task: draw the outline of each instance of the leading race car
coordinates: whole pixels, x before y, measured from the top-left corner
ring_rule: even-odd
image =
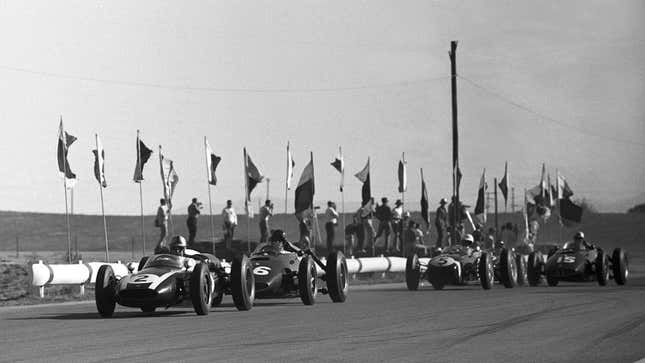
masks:
[[[528,278],[531,286],[537,286],[540,282],[543,274],[549,286],[555,286],[561,281],[579,282],[590,281],[597,281],[599,285],[606,286],[608,279],[614,279],[618,285],[624,285],[627,281],[629,271],[626,251],[620,248],[615,249],[610,257],[600,248],[586,242],[582,231],[574,234],[574,240],[564,244],[562,249],[551,250],[545,263],[541,252],[537,251],[530,254],[528,261]]]
[[[145,312],[154,312],[155,308],[187,304],[192,306],[198,315],[205,315],[209,313],[209,308],[220,304],[224,294],[231,294],[237,310],[250,310],[253,304],[255,283],[250,262],[246,256],[235,258],[228,273],[215,256],[186,249],[185,239],[176,235],[170,245],[171,253],[164,253],[142,258],[137,272],[118,278],[109,265],[101,266],[97,274],[95,286],[95,298],[98,311],[102,317],[109,317],[113,315],[117,303],[124,306],[139,308]]]
[[[299,297],[305,305],[314,305],[318,293],[329,294],[333,302],[342,302],[346,300],[349,284],[349,278],[346,261],[342,252],[338,251],[331,252],[325,262],[321,261],[311,250],[302,250],[287,241],[284,232],[280,230],[274,230],[271,235],[269,243],[260,244],[250,256],[255,282],[255,294],[258,299],[267,298]],[[326,287],[319,287],[319,281],[326,282]],[[324,274],[319,274],[316,266],[320,267]]]

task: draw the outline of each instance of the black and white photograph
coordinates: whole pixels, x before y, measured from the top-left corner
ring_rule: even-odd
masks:
[[[641,0],[401,0],[248,0],[242,1],[0,0],[0,165],[0,362],[645,362],[645,2]]]

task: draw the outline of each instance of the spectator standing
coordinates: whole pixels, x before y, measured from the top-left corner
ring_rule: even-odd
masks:
[[[389,244],[389,239],[392,229],[392,211],[388,204],[388,198],[383,197],[381,200],[382,204],[376,206],[375,211],[375,215],[379,222],[378,229],[375,239],[376,240],[384,234],[384,251],[391,252],[392,247]]]
[[[232,205],[232,200],[227,200],[226,207],[222,211],[222,215],[224,219],[224,223],[223,227],[224,231],[224,235],[225,245],[230,251],[234,235],[235,229],[238,223],[237,215]]]
[[[300,238],[299,242],[302,249],[310,248],[311,241],[313,212],[309,209],[304,211],[299,215],[297,215],[299,223]]]
[[[200,214],[200,209],[202,209],[202,203],[198,202],[197,198],[192,198],[192,203],[187,207],[188,216],[186,222],[189,233],[188,246],[192,246],[195,241],[197,230],[197,219]]]
[[[392,228],[394,237],[393,242],[394,247],[397,251],[401,251],[403,227],[404,227],[402,222],[403,214],[403,205],[402,200],[398,199],[395,203],[395,207],[392,211]]]
[[[160,228],[160,236],[154,251],[157,253],[161,251],[162,249],[167,247],[166,244],[165,239],[167,235],[168,223],[169,215],[170,211],[170,207],[164,198],[160,199],[160,204],[157,210],[157,214],[155,220],[155,226]]]
[[[374,198],[371,198],[369,202],[364,205],[361,209],[361,218],[364,230],[364,247],[368,248],[371,247],[372,249],[372,256],[374,253],[374,244],[375,230],[373,224],[373,220],[375,211],[374,206]]]
[[[273,215],[273,204],[270,200],[266,200],[265,205],[261,208],[259,212],[260,216],[259,226],[260,232],[260,243],[268,242],[269,220]]]
[[[441,247],[443,244],[447,229],[448,223],[448,213],[446,208],[447,200],[444,198],[442,198],[439,203],[440,204],[436,211],[435,218],[435,228],[436,226],[438,237],[437,235],[436,247]]]
[[[364,248],[364,229],[361,216],[362,212],[362,208],[359,208],[354,214],[352,218],[352,224],[346,227],[346,234],[349,233],[353,235],[356,239],[356,243],[352,245],[352,248],[357,248],[356,252],[363,255],[366,254],[366,250]]]
[[[335,234],[338,223],[339,214],[336,210],[336,206],[334,202],[328,200],[327,207],[325,214],[327,219],[325,226],[326,232],[327,251],[330,252],[333,250],[333,245],[335,238]]]

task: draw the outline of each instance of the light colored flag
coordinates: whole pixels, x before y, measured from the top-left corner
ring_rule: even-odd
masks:
[[[205,139],[206,151],[206,155],[208,174],[208,183],[212,185],[216,185],[217,183],[216,170],[221,160],[221,157],[217,156],[213,151],[207,139]]]
[[[314,168],[313,163],[313,157],[303,170],[295,192],[295,214],[297,215],[313,207],[313,202],[315,190]]]
[[[179,180],[178,174],[176,172],[173,161],[165,157],[163,154],[161,144],[159,148],[160,172],[162,180],[164,198],[170,203],[171,203],[174,192]]]
[[[107,186],[105,175],[105,155],[103,147],[98,134],[96,134],[96,149],[92,150],[95,159],[94,164],[94,174],[97,181],[101,186],[101,187],[106,188]]]
[[[59,171],[64,178],[66,188],[70,189],[74,187],[78,178],[75,173],[73,173],[69,165],[68,156],[69,147],[77,140],[77,138],[67,133],[64,129],[63,122],[61,116],[59,127],[57,150],[57,159]]]
[[[556,179],[557,199],[561,199],[570,198],[574,194],[571,189],[563,175],[558,173]]]
[[[398,179],[399,183],[398,188],[399,193],[403,193],[403,192],[407,191],[407,163],[405,159],[405,155],[404,152],[400,161],[399,160],[398,169]]]
[[[290,145],[288,141],[287,148],[287,175],[286,186],[288,190],[290,190],[294,172],[295,162],[293,159],[290,149]]]

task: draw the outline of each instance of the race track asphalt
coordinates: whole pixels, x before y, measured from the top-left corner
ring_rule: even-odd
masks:
[[[486,292],[477,286],[455,287],[435,292],[428,285],[415,292],[407,291],[404,284],[394,284],[352,287],[347,303],[333,304],[327,296],[319,296],[316,306],[303,306],[298,299],[258,300],[251,311],[238,313],[227,296],[222,307],[212,309],[209,316],[196,316],[191,308],[173,308],[148,315],[133,309],[118,307],[112,319],[100,319],[93,303],[81,303],[23,307],[0,308],[0,362],[32,361],[66,362],[119,361],[316,361],[527,362],[632,362],[645,357],[645,278],[640,277],[619,288],[612,280],[605,288],[592,283],[506,289],[498,285]]]

